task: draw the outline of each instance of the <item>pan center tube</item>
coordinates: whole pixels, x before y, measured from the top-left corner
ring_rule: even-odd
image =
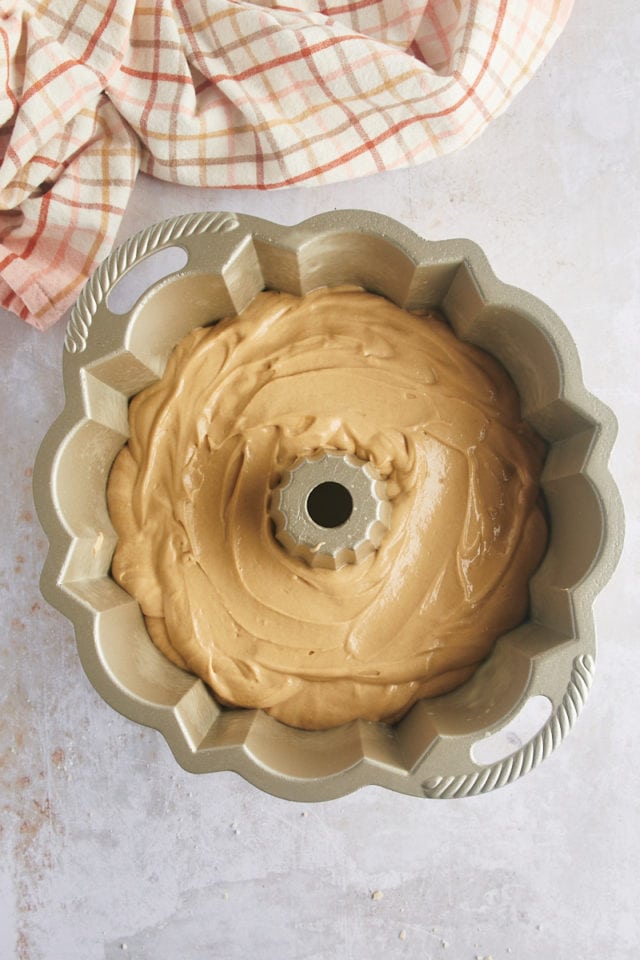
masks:
[[[391,507],[387,494],[386,483],[372,463],[360,459],[351,454],[332,451],[298,459],[283,475],[271,498],[270,511],[277,540],[291,556],[302,558],[310,566],[337,570],[347,565],[360,563],[378,549],[385,534],[390,529]]]
[[[348,521],[353,511],[353,498],[347,487],[335,481],[330,480],[322,482],[311,490],[307,498],[306,507],[307,512],[312,521],[323,528],[331,529],[341,526]]]

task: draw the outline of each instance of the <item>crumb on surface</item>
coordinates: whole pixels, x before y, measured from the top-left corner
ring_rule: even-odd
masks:
[[[371,899],[375,901],[379,901],[382,900],[384,895],[382,891],[378,889],[375,889],[371,894]]]
[[[399,939],[403,941],[407,939],[407,933],[404,929],[400,931],[399,935]]]

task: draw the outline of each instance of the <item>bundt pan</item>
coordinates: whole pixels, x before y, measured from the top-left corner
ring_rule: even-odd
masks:
[[[290,228],[248,216],[213,212],[178,217],[145,229],[111,254],[88,282],[71,314],[63,362],[66,408],[47,434],[37,458],[34,483],[38,512],[51,544],[41,580],[43,595],[74,623],[80,657],[89,679],[107,702],[126,717],[161,731],[181,766],[198,774],[231,769],[263,790],[291,800],[324,801],[372,783],[415,796],[447,798],[479,794],[511,782],[537,765],[563,739],[581,710],[593,678],[595,649],[592,602],[615,568],[623,536],[622,507],[606,465],[617,427],[611,412],[584,389],[575,345],[558,316],[533,296],[497,280],[480,248],[465,239],[429,243],[390,218],[361,211],[340,211],[316,217]],[[261,289],[270,288],[300,295],[318,287],[355,283],[408,309],[439,308],[458,335],[493,354],[507,368],[521,395],[523,416],[550,444],[542,480],[552,530],[546,556],[530,583],[530,615],[526,622],[499,638],[491,655],[468,682],[448,695],[418,702],[396,726],[359,720],[331,730],[308,732],[287,727],[261,711],[221,707],[203,682],[168,662],[149,639],[138,604],[114,582],[109,572],[116,539],[107,511],[105,490],[110,467],[128,435],[127,409],[130,398],[162,375],[172,347],[191,330],[242,310]],[[478,744],[509,725],[533,697],[547,697],[550,712],[541,729],[507,756],[481,763]],[[169,248],[181,248],[185,265],[150,285],[127,312],[116,312],[116,287],[142,260]]]

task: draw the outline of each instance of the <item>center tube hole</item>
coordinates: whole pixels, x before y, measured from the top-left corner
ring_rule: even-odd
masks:
[[[311,519],[318,525],[325,528],[336,528],[345,523],[350,517],[353,511],[353,500],[351,494],[347,488],[341,484],[333,481],[327,481],[318,485],[309,493],[306,504],[307,511]]]

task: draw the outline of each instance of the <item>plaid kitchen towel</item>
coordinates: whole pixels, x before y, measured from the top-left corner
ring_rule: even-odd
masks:
[[[138,171],[173,182],[210,187],[265,189],[297,184],[321,184],[415,164],[464,146],[501,112],[541,62],[569,17],[572,0],[290,0],[259,3],[243,0],[0,0],[0,304],[41,329],[55,321],[76,297],[83,283],[110,249]]]

